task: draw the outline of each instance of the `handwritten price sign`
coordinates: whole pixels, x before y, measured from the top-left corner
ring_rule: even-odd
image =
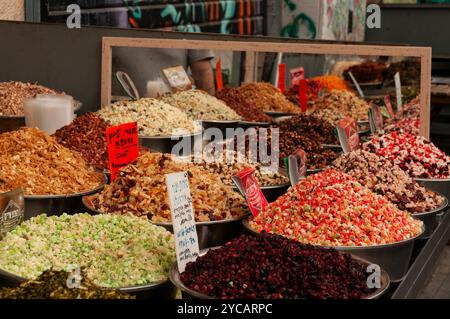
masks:
[[[171,211],[174,234],[178,268],[180,273],[184,272],[185,268],[188,263],[196,260],[199,255],[199,248],[198,237],[196,229],[194,212],[192,203],[192,199],[189,185],[188,174],[185,172],[166,174],[166,182],[167,188]]]
[[[109,127],[106,130],[107,145],[109,161],[109,167],[111,175],[111,181],[115,180],[120,169],[132,163],[139,155],[138,130],[137,123],[128,123],[120,125]]]

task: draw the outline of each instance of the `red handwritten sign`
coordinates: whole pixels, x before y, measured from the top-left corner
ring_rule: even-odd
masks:
[[[221,65],[221,59],[219,58],[216,63],[216,77],[217,91],[220,92],[223,88],[223,81]]]
[[[300,68],[291,69],[290,72],[290,86],[291,88],[296,85],[299,85],[300,81],[300,80],[304,79],[304,76],[305,72],[303,67],[298,67]]]
[[[303,79],[301,79],[299,83],[299,87],[298,98],[300,105],[300,107],[302,112],[306,112],[307,111],[308,97],[308,84],[307,80]]]
[[[111,177],[111,181],[115,180],[120,169],[133,162],[139,155],[139,144],[137,123],[128,123],[116,126],[108,127],[106,130],[106,136],[109,162],[109,166]]]
[[[253,174],[254,170],[253,168],[247,168],[232,177],[232,178],[242,194],[243,194],[254,217],[255,217],[262,211],[266,208],[268,204],[267,200],[261,190]]]
[[[278,87],[280,91],[284,94],[286,90],[286,64],[282,63],[278,65]]]
[[[347,117],[341,120],[340,120],[337,126],[338,133],[340,142],[343,149],[344,153],[348,153],[359,148],[359,136],[356,123],[354,119],[350,117]]]

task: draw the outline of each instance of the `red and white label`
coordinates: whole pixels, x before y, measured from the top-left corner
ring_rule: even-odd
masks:
[[[340,142],[343,149],[344,153],[348,153],[359,148],[360,141],[359,140],[359,136],[356,123],[354,119],[350,117],[347,117],[339,121],[337,128]]]
[[[267,200],[261,190],[253,174],[254,169],[248,168],[240,172],[232,178],[242,194],[243,194],[254,217],[258,216],[258,214],[266,208],[268,204]]]

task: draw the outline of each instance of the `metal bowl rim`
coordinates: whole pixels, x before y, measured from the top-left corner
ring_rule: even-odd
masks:
[[[25,116],[23,115],[0,115],[0,119],[25,119]]]
[[[298,112],[298,113],[285,112],[273,111],[265,111],[264,113],[269,116],[273,117],[274,118],[281,117],[296,116],[302,113]]]
[[[415,236],[398,242],[391,243],[378,245],[356,246],[330,246],[311,244],[316,247],[328,248],[332,248],[336,250],[351,250],[355,251],[362,250],[373,250],[398,246],[412,242],[419,238],[424,234],[425,230],[425,224],[423,223],[421,232]],[[254,234],[259,234],[257,231],[250,227],[249,222],[249,218],[242,221],[244,228]],[[413,218],[416,219],[418,218]]]
[[[173,138],[177,138],[194,137],[199,136],[203,134],[203,128],[202,130],[196,131],[196,132],[185,135],[186,134],[176,135],[167,135],[155,136],[151,136],[139,135],[138,137],[139,139],[148,140],[170,140]]]
[[[429,191],[431,191],[440,196],[444,198],[444,201],[442,205],[437,208],[433,209],[429,211],[413,213],[409,213],[414,217],[419,217],[434,214],[438,213],[444,210],[448,207],[449,203],[448,198],[440,193],[438,192],[427,189]]]
[[[241,221],[241,222],[245,219],[249,217],[250,213],[248,212],[243,215],[242,216],[231,219],[220,220],[216,221],[200,222],[196,222],[195,225],[198,226],[206,226],[236,222]],[[85,207],[86,208],[91,211],[100,215],[104,214],[108,214],[95,209],[88,205],[87,201],[86,201],[89,195],[82,197],[82,202]],[[151,220],[147,220],[151,223],[158,226],[165,227],[169,227],[173,225],[172,222],[155,222]]]
[[[269,122],[262,122],[256,121],[258,122],[244,121],[239,121],[238,124],[251,125],[259,126],[257,125],[264,126],[269,126],[272,124]]]
[[[215,297],[213,297],[202,294],[185,286],[183,282],[180,279],[180,274],[178,270],[177,262],[174,262],[171,267],[169,273],[169,278],[173,285],[183,292],[184,292],[196,298],[201,299],[218,299]],[[390,287],[391,283],[390,277],[386,271],[383,268],[381,271],[382,287],[378,289],[370,295],[366,296],[361,299],[376,299],[384,295]],[[363,258],[350,254],[353,259],[368,265],[372,264],[371,262]],[[211,247],[200,252],[199,256],[203,256],[210,250],[217,249],[221,247]]]
[[[240,120],[198,120],[199,122],[209,124],[237,124],[242,121]]]
[[[24,199],[34,200],[53,199],[57,199],[61,198],[63,199],[68,198],[72,198],[82,196],[90,195],[95,193],[102,189],[107,183],[108,179],[105,173],[95,172],[103,176],[103,181],[95,188],[91,190],[83,192],[71,194],[61,195],[24,195]]]
[[[168,278],[165,280],[159,281],[151,284],[147,284],[138,286],[122,287],[118,288],[102,287],[99,287],[105,289],[117,290],[130,293],[134,292],[138,290],[145,290],[157,288],[161,286],[165,285],[171,282],[168,275]],[[23,282],[29,280],[25,278],[12,273],[2,269],[0,269],[0,277],[2,277],[6,279],[12,279],[16,281]]]
[[[450,182],[450,178],[440,178],[442,179],[436,178],[413,178],[415,181],[420,182]]]

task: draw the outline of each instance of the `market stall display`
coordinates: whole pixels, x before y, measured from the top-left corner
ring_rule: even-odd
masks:
[[[94,113],[88,113],[76,118],[71,124],[60,129],[53,135],[60,144],[74,151],[79,152],[85,161],[96,168],[103,170],[108,169],[108,155],[106,139],[106,130],[110,125],[109,123]]]
[[[385,132],[397,131],[407,133],[414,135],[419,135],[420,133],[420,119],[418,118],[404,118],[392,122],[391,124],[386,125],[383,129],[384,133]]]
[[[287,176],[283,175],[277,171],[273,171],[268,167],[259,162],[253,162],[249,157],[234,151],[229,151],[225,150],[218,158],[210,158],[212,159],[205,158],[200,161],[196,161],[195,164],[205,168],[212,173],[219,175],[223,183],[230,186],[234,185],[231,177],[249,167],[254,169],[254,175],[260,186],[272,186],[286,184],[290,182]]]
[[[236,121],[241,120],[241,116],[236,113],[233,109],[229,107],[222,101],[213,96],[212,96],[205,92],[198,90],[188,90],[179,92],[161,97],[161,101],[173,106],[184,112],[190,120],[215,121]]]
[[[331,124],[336,125],[339,120],[346,117],[351,117],[357,121],[368,121],[368,113],[370,106],[368,103],[350,92],[334,90],[332,92],[326,93],[316,101],[308,112],[309,112],[330,122]]]
[[[399,209],[408,211],[413,214],[435,210],[443,205],[446,200],[442,196],[426,189],[418,184],[396,165],[384,158],[375,154],[362,150],[357,150],[349,153],[341,155],[332,165],[332,167],[349,175],[374,192],[378,194],[386,196],[390,201],[396,204]]]
[[[81,270],[80,277],[80,287],[68,288],[67,281],[70,276],[70,272],[62,271],[47,270],[34,280],[28,280],[22,283],[18,287],[10,288],[0,288],[0,299],[133,299],[133,296],[116,290],[101,288],[90,282],[85,273]]]
[[[398,62],[391,63],[384,73],[384,81],[383,86],[394,85],[394,77],[397,72],[401,73],[400,74],[401,80],[402,85],[415,85],[419,83],[421,77],[420,73],[421,67],[419,59],[409,59]]]
[[[142,219],[131,216],[97,215],[77,214],[72,216],[64,214],[60,217],[41,215],[25,222],[9,233],[5,237],[0,243],[0,276],[5,277],[5,272],[28,279],[36,279],[45,271],[51,269],[58,271],[67,269],[72,266],[84,268],[88,280],[98,286],[108,288],[124,288],[136,286],[143,286],[167,281],[168,273],[171,265],[175,260],[175,248],[173,236],[163,228],[153,225]]]
[[[300,133],[295,130],[293,131],[280,129],[279,146],[279,152],[280,160],[283,161],[285,157],[287,157],[295,152],[299,148],[303,149],[307,154],[306,163],[308,170],[319,170],[327,167],[338,157],[337,153],[330,149],[325,147],[317,141],[309,138]]]
[[[375,293],[381,294],[386,287],[388,280],[383,276],[383,289],[370,289],[367,284],[367,263],[354,259],[351,255],[340,253],[332,249],[324,249],[302,244],[274,234],[264,233],[254,237],[243,235],[217,249],[211,249],[195,261],[188,264],[185,271],[181,274],[177,273],[176,268],[171,270],[171,280],[186,294],[199,298],[242,299],[348,299],[365,298]]]
[[[110,185],[106,185],[102,192],[89,197],[88,201],[94,209],[106,213],[124,215],[130,214],[157,222],[171,222],[171,215],[165,179],[165,174],[187,171],[189,176],[190,188],[192,196],[196,222],[204,222],[226,220],[242,217],[246,214],[246,206],[242,197],[233,191],[231,187],[224,184],[220,176],[192,163],[181,161],[174,161],[170,154],[148,153],[138,158],[137,162],[123,169],[116,180]]]
[[[330,169],[307,177],[275,202],[271,204],[260,214],[250,222],[251,226],[259,232],[264,231],[273,232],[304,243],[325,246],[367,246],[393,243],[413,238],[422,232],[422,222],[416,220],[383,197],[372,192],[347,175]]]
[[[264,113],[252,100],[246,98],[242,95],[238,89],[234,88],[225,88],[220,91],[216,93],[216,97],[226,103],[228,107],[232,108],[239,116],[241,116],[243,121],[251,122],[268,123],[272,122],[272,118]]]
[[[340,143],[337,137],[335,127],[328,122],[314,115],[309,115],[301,114],[277,123],[277,128],[278,126],[281,132],[296,132],[299,136],[311,139],[321,144],[328,145],[336,145]]]
[[[104,107],[97,112],[98,115],[113,125],[117,125],[132,122],[137,122],[140,136],[170,136],[176,133],[178,129],[182,129],[190,133],[194,133],[194,125],[187,115],[175,107],[156,99],[149,98],[145,98],[135,101],[123,101]]]
[[[359,84],[370,83],[382,83],[384,79],[384,75],[388,67],[389,66],[385,63],[374,61],[366,61],[360,64],[351,66],[343,72],[344,77],[348,82],[353,83],[348,73],[351,72]]]
[[[269,83],[264,83],[248,83],[244,84],[238,88],[239,92],[243,96],[247,99],[251,101],[261,110],[265,112],[283,113],[292,114],[299,113],[300,109],[295,105],[288,100],[281,92],[281,91]]]
[[[376,263],[386,270],[394,282],[401,281],[407,272],[415,240],[423,235],[424,229],[423,222],[414,218],[406,212],[399,209],[385,197],[374,193],[346,174],[331,169],[323,172],[308,176],[276,201],[270,204],[257,216],[248,223],[247,228],[252,232],[258,233],[265,231],[281,235],[298,241],[302,243],[335,248],[342,251],[351,253]]]
[[[449,170],[450,164],[450,158],[444,152],[439,149],[432,143],[421,136],[412,135],[412,134],[393,131],[383,135],[374,137],[369,141],[363,144],[363,149],[384,157],[393,163],[397,165],[406,172],[413,178],[434,178],[441,179],[450,178],[450,174]]]
[[[69,195],[93,190],[103,183],[103,175],[92,170],[78,153],[72,151],[57,143],[55,139],[36,128],[24,128],[17,131],[0,134],[0,177],[0,192],[6,192],[16,188],[21,188],[26,195]]]
[[[37,84],[20,82],[14,81],[8,82],[0,82],[0,116],[24,116],[24,110],[23,108],[25,100],[31,98],[35,97],[40,94],[59,94],[53,90]]]
[[[340,90],[344,91],[353,92],[353,91],[343,79],[335,75],[325,75],[323,76],[319,76],[307,79],[307,89],[308,101],[313,101],[317,100],[320,94],[334,90]],[[288,89],[285,93],[286,97],[293,103],[296,105],[299,105],[299,99],[298,101],[299,91],[299,85],[295,84]]]

